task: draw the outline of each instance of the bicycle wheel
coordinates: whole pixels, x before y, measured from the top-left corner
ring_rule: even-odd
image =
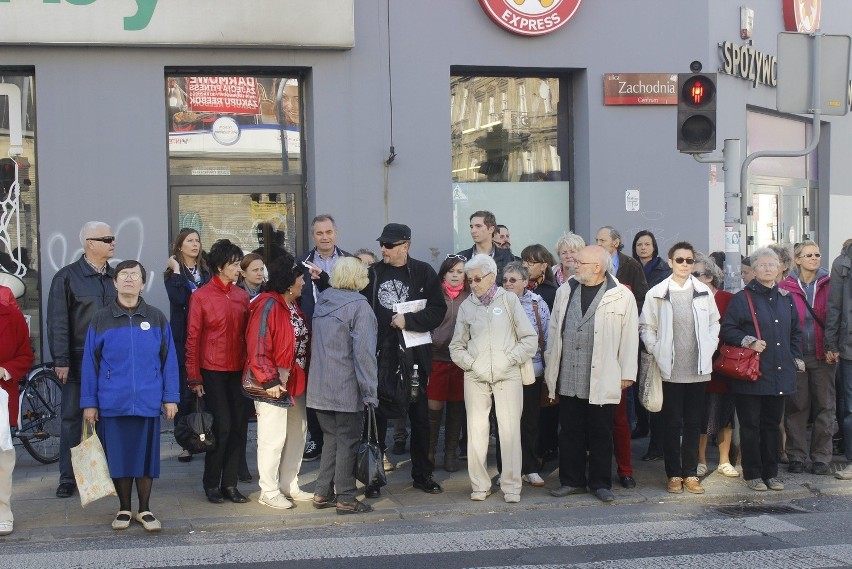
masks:
[[[47,465],[59,461],[62,387],[54,371],[50,369],[42,369],[26,382],[21,398],[21,412],[22,422],[18,435],[29,454],[36,460]]]

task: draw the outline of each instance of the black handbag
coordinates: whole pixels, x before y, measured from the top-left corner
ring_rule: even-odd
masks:
[[[387,481],[384,469],[382,452],[377,439],[377,426],[374,407],[370,404],[367,408],[367,425],[366,434],[362,435],[362,439],[357,448],[355,466],[355,479],[364,484],[376,488],[386,485]]]
[[[398,332],[398,339],[395,346],[382,349],[378,357],[378,373],[377,396],[383,417],[393,419],[404,417],[408,411],[411,400],[411,368],[409,355],[406,349],[400,333]]]
[[[202,397],[196,395],[195,412],[182,416],[174,428],[174,435],[177,443],[184,449],[193,454],[204,453],[215,449],[216,443],[212,428],[213,424],[213,417],[211,413],[204,411]]]

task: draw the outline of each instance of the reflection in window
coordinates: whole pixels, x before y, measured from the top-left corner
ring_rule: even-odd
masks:
[[[299,80],[295,78],[243,76],[167,76],[165,88],[169,135],[170,175],[277,175],[301,172],[301,138],[300,134],[301,114]]]
[[[563,169],[560,140],[569,140],[567,111],[560,112],[560,93],[568,83],[566,78],[512,77],[490,77],[459,75],[451,77],[450,90],[451,144],[455,239],[456,250],[469,247],[468,216],[476,210],[488,210],[494,212],[498,223],[510,226],[516,255],[526,244],[542,243],[551,249],[563,231],[569,229],[569,186],[567,174]]]
[[[0,70],[0,83],[17,85],[21,93],[22,109],[10,109],[8,97],[0,96],[0,156],[3,160],[0,164],[0,206],[2,210],[0,231],[0,280],[14,278],[9,275],[17,274],[25,286],[25,294],[17,301],[29,321],[32,343],[37,359],[41,359],[40,320],[39,314],[40,294],[38,226],[38,210],[35,145],[35,115],[34,80],[31,74],[5,74]],[[23,155],[13,157],[14,161],[9,158],[10,139],[9,130],[11,112],[22,118],[23,144]],[[12,183],[17,169],[17,192],[13,191]]]

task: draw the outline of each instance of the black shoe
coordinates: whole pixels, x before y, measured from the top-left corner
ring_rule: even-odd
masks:
[[[405,454],[406,450],[406,440],[398,440],[394,442],[391,450],[392,454],[399,455]]]
[[[179,454],[177,458],[179,462],[186,463],[191,462],[192,458],[192,454],[185,450],[180,454]]]
[[[238,491],[236,487],[227,487],[222,489],[222,495],[229,500],[234,503],[246,503],[249,501],[248,498],[243,495]]]
[[[365,498],[375,499],[380,497],[381,493],[380,491],[380,487],[371,486],[367,486],[365,490]]]
[[[430,477],[413,481],[413,487],[415,488],[431,494],[438,494],[443,492],[441,486]]]
[[[831,471],[827,463],[821,462],[813,462],[811,470],[812,474],[817,475],[827,475],[831,473]]]
[[[790,461],[788,467],[788,472],[796,474],[803,473],[804,471],[804,464],[800,461]]]
[[[631,432],[631,439],[635,440],[645,438],[649,433],[648,429],[637,429],[639,428],[635,429]]]
[[[245,473],[240,473],[238,476],[238,481],[240,482],[247,483],[252,481],[253,479],[252,474],[249,472],[243,472]]]
[[[320,458],[322,450],[313,440],[306,442],[304,453],[303,456],[303,461],[308,462],[316,460]]]
[[[558,450],[554,449],[547,449],[542,455],[542,464],[544,464],[554,460],[558,459]]]
[[[208,501],[215,504],[221,504],[225,501],[219,488],[206,488],[205,491]]]
[[[635,479],[631,476],[624,476],[620,477],[620,481],[623,488],[627,489],[631,489],[636,487],[636,483]]]
[[[61,498],[67,498],[73,496],[76,486],[72,483],[60,483],[56,491],[56,497]]]
[[[373,510],[372,506],[359,501],[357,499],[350,503],[342,502],[337,502],[336,509],[338,515],[356,514],[372,512]]]
[[[599,488],[594,491],[594,495],[601,501],[605,503],[610,503],[614,501],[615,497],[612,491],[606,488]]]
[[[643,461],[647,462],[654,461],[658,461],[662,459],[664,455],[658,453],[648,452],[640,459]]]

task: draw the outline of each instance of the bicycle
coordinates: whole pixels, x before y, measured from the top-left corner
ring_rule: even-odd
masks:
[[[55,372],[53,362],[44,362],[33,367],[26,377],[20,381],[19,410],[18,429],[13,430],[12,436],[19,439],[29,454],[40,463],[51,464],[59,460],[61,416],[62,385]]]

